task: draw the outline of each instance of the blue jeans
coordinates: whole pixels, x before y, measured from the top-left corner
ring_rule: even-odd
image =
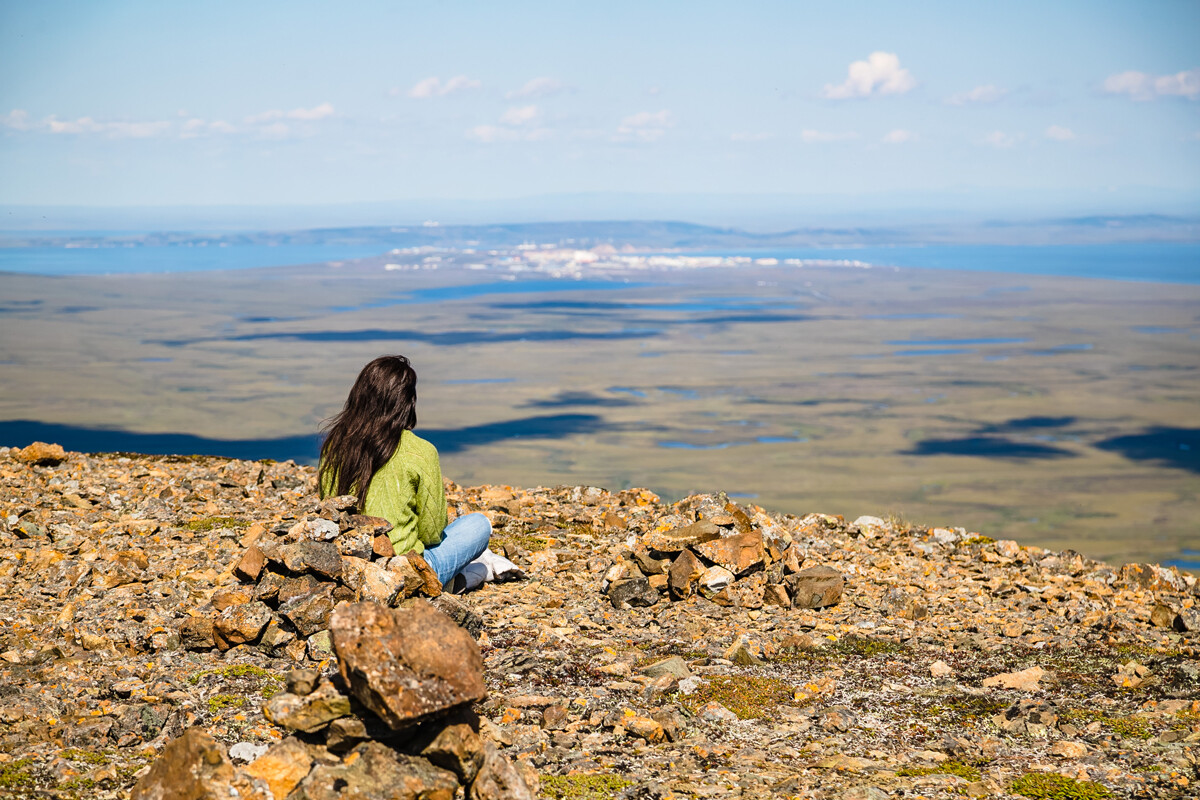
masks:
[[[483,513],[471,513],[457,518],[444,529],[442,541],[438,545],[425,548],[423,557],[436,573],[443,585],[448,587],[451,581],[465,565],[476,559],[487,549],[492,529],[489,519]]]

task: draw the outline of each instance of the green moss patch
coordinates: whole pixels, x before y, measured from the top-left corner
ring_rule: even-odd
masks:
[[[1081,781],[1056,773],[1027,773],[1013,782],[1009,787],[1011,792],[1036,800],[1096,800],[1111,797],[1111,792],[1100,784],[1089,781]]]
[[[111,759],[107,753],[90,751],[76,748],[71,748],[60,751],[59,756],[64,759],[81,762],[97,766],[109,763]]]
[[[577,774],[561,776],[544,775],[540,776],[541,788],[544,796],[553,800],[608,800],[627,787],[634,785],[632,781],[614,774]]]
[[[906,767],[897,771],[897,775],[901,777],[919,777],[938,774],[955,776],[971,782],[981,780],[981,773],[976,767],[956,760],[950,760],[932,767]]]
[[[198,532],[206,532],[220,528],[242,528],[247,527],[252,523],[248,520],[226,516],[194,518],[183,524],[182,528]]]
[[[1059,715],[1060,720],[1079,726],[1084,726],[1098,720],[1108,731],[1124,739],[1137,739],[1144,740],[1154,736],[1147,718],[1130,715],[1120,716],[1111,715],[1103,711],[1087,708],[1078,708],[1061,711]]]
[[[769,716],[772,710],[782,705],[797,705],[794,685],[778,678],[751,676],[715,676],[709,678],[690,695],[680,698],[681,705],[693,714],[709,702],[715,701],[726,707],[742,720],[755,719]]]
[[[0,789],[15,789],[34,786],[34,778],[28,769],[33,764],[33,759],[26,757],[11,762],[0,767]]]
[[[233,707],[235,708],[243,706],[247,698],[234,695],[224,694],[217,694],[207,699],[207,705],[210,713],[215,714],[225,708]]]

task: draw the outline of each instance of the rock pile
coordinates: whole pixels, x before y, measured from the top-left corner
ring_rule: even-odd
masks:
[[[267,653],[301,661],[307,658],[317,662],[331,655],[330,616],[338,602],[372,602],[394,607],[417,595],[433,599],[462,624],[471,616],[466,608],[449,597],[442,597],[441,583],[423,558],[414,553],[396,557],[387,533],[392,527],[386,520],[352,513],[357,499],[345,496],[323,499],[301,520],[269,530],[254,530],[242,538],[247,547],[232,570],[243,586],[215,593],[210,604],[184,620],[179,629],[181,642],[187,649],[227,651],[237,646],[254,646]]]
[[[340,604],[332,614],[329,628],[338,666],[337,676],[324,676],[316,670],[295,670],[288,674],[287,691],[274,695],[263,709],[267,719],[292,733],[270,747],[250,748],[253,759],[238,768],[225,748],[200,728],[192,728],[166,746],[162,754],[132,790],[132,800],[160,800],[240,797],[249,800],[374,800],[452,800],[461,789],[469,800],[531,800],[536,795],[537,775],[519,767],[479,735],[480,722],[471,705],[487,698],[481,653],[470,635],[426,602],[421,599],[400,610],[372,602]]]
[[[663,596],[679,602],[697,594],[718,605],[754,609],[770,604],[786,608],[816,609],[839,603],[846,579],[839,571],[824,565],[806,566],[807,551],[794,536],[813,536],[842,523],[841,518],[816,513],[805,517],[795,531],[789,532],[772,523],[766,535],[747,511],[723,496],[704,495],[681,505],[680,512],[663,520],[649,532],[632,538],[632,546],[619,550],[600,587],[615,608],[654,606]]]
[[[357,559],[394,573],[387,555],[360,555],[377,532],[336,502],[318,503],[311,467],[199,457],[62,453],[48,446],[20,451],[0,447],[0,796],[29,800],[125,800],[174,786],[187,797],[329,797],[353,785],[364,800],[406,790],[483,797],[540,788],[544,797],[706,798],[1060,797],[1191,798],[1200,779],[1200,585],[1192,575],[1153,565],[1108,565],[1083,556],[893,519],[779,514],[717,494],[666,503],[647,490],[606,491],[595,487],[446,487],[453,512],[486,512],[495,526],[492,546],[518,563],[529,580],[485,587],[462,598],[424,596],[418,582],[347,620],[344,629],[373,633],[352,646],[338,620],[364,595],[350,584]],[[272,574],[329,592],[331,614],[309,635],[273,648],[262,634],[227,649],[182,647],[180,630],[253,602]],[[430,680],[422,638],[389,634],[392,615],[428,613],[427,604],[452,611],[478,644],[486,700],[473,680]],[[672,595],[669,573],[640,563],[637,555],[673,564],[688,550],[706,570],[721,565],[703,545],[735,538],[723,568],[736,575],[756,559],[755,533],[762,536],[762,565],[733,580],[734,591]],[[815,566],[838,571],[844,582],[841,602],[812,609],[788,581]],[[655,605],[615,604],[599,590],[615,564],[658,588]],[[718,537],[669,552],[655,539],[702,522],[718,527]],[[306,540],[338,547],[342,575],[315,549]],[[324,659],[308,661],[310,640],[324,629],[328,635]],[[276,591],[267,625],[291,626]],[[762,607],[735,598],[762,578]],[[784,586],[791,607],[768,600],[767,584]],[[414,688],[409,702],[393,702],[397,685]],[[252,546],[262,553],[262,568],[252,581]],[[302,547],[272,560],[271,544]],[[467,781],[470,764],[495,764]]]

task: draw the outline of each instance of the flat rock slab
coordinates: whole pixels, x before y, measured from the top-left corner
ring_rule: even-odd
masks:
[[[427,602],[419,601],[400,609],[391,609],[376,603],[344,604],[333,612],[330,628],[340,673],[355,697],[393,729],[407,728],[466,704],[484,699],[487,694],[483,679],[483,663],[479,648],[468,632]]]
[[[830,567],[820,566],[804,569],[787,577],[785,582],[791,597],[793,607],[815,609],[836,604],[840,601],[845,581],[843,574]]]
[[[454,774],[435,766],[425,759],[401,754],[377,742],[366,742],[355,747],[340,764],[323,764],[316,766],[289,796],[293,800],[453,800],[458,787],[458,781]]]
[[[717,539],[721,536],[721,529],[711,521],[702,520],[687,526],[663,532],[652,532],[645,535],[641,541],[652,553],[671,554],[678,553],[687,548]]]
[[[761,569],[764,564],[764,544],[761,532],[756,531],[747,533],[731,536],[697,544],[694,548],[699,555],[709,561],[728,569],[737,576],[744,575],[756,569]]]

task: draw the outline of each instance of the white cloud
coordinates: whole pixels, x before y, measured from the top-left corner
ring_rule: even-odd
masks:
[[[267,122],[285,119],[304,121],[315,121],[327,118],[334,114],[334,107],[329,103],[324,103],[310,109],[298,108],[288,111],[277,109],[270,110],[246,117],[244,122],[249,125],[255,125]]]
[[[0,125],[16,130],[21,131],[29,130],[32,127],[29,118],[28,112],[20,109],[14,109],[7,114],[0,118]]]
[[[889,144],[900,144],[915,141],[917,137],[915,133],[902,129],[896,129],[891,131],[882,137],[881,142]]]
[[[839,85],[827,84],[821,92],[821,96],[830,99],[844,99],[891,94],[903,94],[916,87],[916,81],[908,70],[901,67],[897,54],[878,51],[870,54],[866,60],[854,61],[849,65],[847,79]]]
[[[326,102],[314,107],[310,109],[298,108],[286,113],[286,118],[304,121],[314,121],[328,118],[334,114],[334,108],[330,103]]]
[[[1077,138],[1075,133],[1069,128],[1055,124],[1048,127],[1044,132],[1044,136],[1049,139],[1059,141],[1070,141]]]
[[[510,100],[524,98],[538,98],[551,96],[570,89],[568,85],[556,79],[548,77],[539,77],[530,80],[519,89],[507,93],[505,97]]]
[[[847,132],[841,133],[827,132],[810,129],[803,129],[800,135],[801,141],[805,143],[826,143],[856,139],[860,138],[858,133],[852,132]]]
[[[1109,76],[1103,83],[1104,91],[1111,94],[1128,94],[1134,101],[1148,101],[1161,96],[1178,96],[1193,100],[1200,98],[1200,68],[1170,74],[1157,76],[1137,71],[1127,71]]]
[[[674,118],[669,110],[663,110],[656,112],[639,112],[622,119],[617,130],[617,136],[622,139],[635,138],[644,141],[654,141],[664,136],[667,130],[674,126]]]
[[[500,119],[501,124],[511,126],[521,126],[526,125],[535,120],[540,115],[540,111],[536,105],[529,105],[520,107],[512,107],[506,110],[502,115]]]
[[[1010,134],[1000,131],[994,131],[985,136],[980,143],[1002,149],[1011,148],[1024,138],[1023,134]]]
[[[773,134],[767,133],[759,133],[735,132],[730,135],[730,140],[734,142],[758,142],[767,140],[773,138]]]
[[[978,103],[987,104],[996,102],[1006,95],[1008,90],[991,84],[978,86],[968,91],[952,95],[946,98],[944,102],[949,105],[959,106]]]
[[[471,79],[464,75],[460,75],[447,79],[444,83],[439,77],[429,77],[418,82],[408,91],[408,97],[416,99],[425,99],[440,96],[444,96],[460,91],[478,89],[483,85],[479,79]],[[393,89],[393,94],[397,93]]]
[[[541,141],[552,137],[554,132],[550,129],[545,127],[529,128],[517,128],[500,125],[480,125],[471,129],[466,133],[468,138],[484,143],[525,141],[530,142]]]
[[[43,120],[42,127],[52,134],[66,134],[70,135],[97,134],[107,135],[111,138],[151,138],[167,133],[173,124],[169,121],[125,122],[126,121],[101,122],[89,117],[82,117],[72,120],[59,120],[56,116],[52,115]]]

